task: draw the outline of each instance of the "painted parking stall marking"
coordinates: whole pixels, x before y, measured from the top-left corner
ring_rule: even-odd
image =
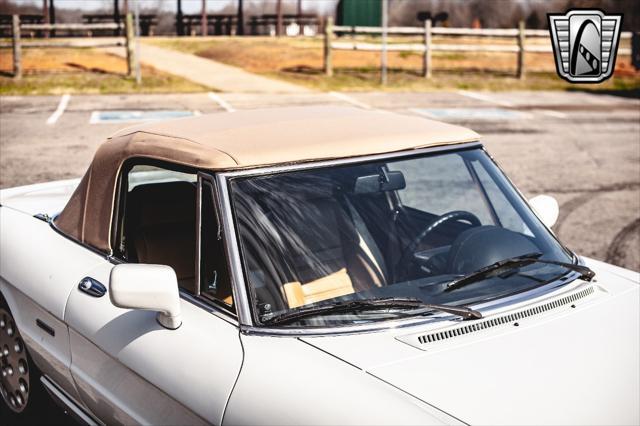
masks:
[[[563,112],[547,109],[537,109],[532,111],[539,113],[548,117],[563,119],[567,118],[567,114],[563,113]]]
[[[93,111],[89,121],[90,124],[121,123],[144,122],[166,120],[166,119],[190,117],[200,115],[200,111],[178,110],[113,110],[109,111]]]
[[[330,95],[336,98],[351,104],[358,107],[369,110],[374,108],[369,105],[354,98],[345,94],[336,92],[329,92]]]
[[[460,95],[469,98],[485,102],[494,104],[505,107],[512,107],[515,105],[512,103],[507,101],[495,99],[494,97],[488,95],[475,92],[461,90],[461,91],[456,92]]]
[[[498,108],[414,108],[409,111],[426,117],[445,121],[468,120],[472,121],[476,120],[480,121],[484,120],[493,121],[516,120],[531,118],[528,113],[506,109]]]
[[[57,108],[51,116],[47,120],[47,125],[51,125],[55,124],[62,115],[67,107],[70,99],[70,94],[64,94],[61,98]]]
[[[208,94],[209,98],[210,98],[226,111],[229,112],[235,112],[236,110],[230,103],[225,100],[219,95],[213,92],[209,92]]]

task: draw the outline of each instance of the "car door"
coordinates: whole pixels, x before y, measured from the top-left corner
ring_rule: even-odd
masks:
[[[111,302],[108,293],[97,297],[77,287],[70,295],[64,319],[69,325],[72,357],[71,372],[83,401],[99,419],[109,424],[200,424],[204,423],[221,424],[225,406],[240,370],[243,356],[232,299],[228,282],[228,269],[223,250],[211,261],[205,262],[212,272],[200,273],[200,261],[191,263],[197,282],[191,281],[184,259],[167,259],[164,263],[174,267],[179,280],[183,323],[176,331],[163,328],[156,320],[156,312],[116,308]],[[166,222],[168,213],[163,208],[172,209],[180,216],[186,210],[196,214],[191,223],[194,229],[211,229],[209,223],[218,219],[212,213],[218,208],[209,183],[197,182],[197,206],[182,206],[182,195],[172,199],[172,188],[195,188],[196,173],[169,170],[170,165],[155,166],[137,164],[123,168],[120,200],[130,207],[118,208],[119,249],[114,253],[119,262],[160,263],[169,252],[178,257],[192,250],[184,247],[184,234],[188,234],[195,253],[210,253],[211,249],[222,245],[224,240],[211,231],[201,237],[199,232],[188,233],[182,222],[178,225]],[[110,272],[117,262],[105,261],[87,275],[108,288]],[[134,209],[134,194],[144,194],[143,204]],[[133,220],[134,210],[146,217],[141,221]],[[135,254],[136,240],[145,240]],[[165,236],[177,235],[174,240],[166,241]],[[200,196],[203,189],[207,196]],[[216,279],[207,281],[212,275]]]

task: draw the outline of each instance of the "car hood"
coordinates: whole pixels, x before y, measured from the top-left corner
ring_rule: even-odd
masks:
[[[473,325],[473,321],[444,321],[390,331],[327,337],[304,337],[306,342],[345,361],[468,424],[638,424],[640,420],[639,404],[640,398],[640,324],[638,274],[597,262],[589,262],[597,274],[597,283],[576,281],[536,299],[487,313],[484,320],[489,324],[483,329],[475,332],[471,326],[465,331],[459,327]],[[440,340],[428,342],[432,337],[437,331]]]

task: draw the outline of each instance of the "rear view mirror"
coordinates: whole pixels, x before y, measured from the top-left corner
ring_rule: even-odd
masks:
[[[164,265],[136,264],[120,264],[113,268],[110,275],[109,292],[111,301],[116,307],[158,311],[157,320],[163,326],[169,329],[177,329],[181,324],[181,313],[180,300],[176,275],[171,267]]]
[[[550,229],[557,221],[559,214],[559,205],[557,201],[554,197],[546,195],[539,195],[528,200],[530,205],[540,220]]]
[[[357,177],[354,186],[353,192],[356,194],[366,194],[378,192],[391,191],[404,189],[406,185],[405,179],[403,173],[399,171],[389,171],[382,169],[380,174],[361,176]]]

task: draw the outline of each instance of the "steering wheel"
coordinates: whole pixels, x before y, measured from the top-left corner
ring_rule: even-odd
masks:
[[[474,227],[481,226],[481,222],[472,212],[457,210],[445,213],[434,220],[426,226],[424,230],[415,237],[411,242],[402,252],[399,260],[395,269],[397,273],[402,270],[409,263],[413,261],[413,256],[418,245],[432,232],[444,224],[453,221],[459,221],[463,220],[469,222]]]

